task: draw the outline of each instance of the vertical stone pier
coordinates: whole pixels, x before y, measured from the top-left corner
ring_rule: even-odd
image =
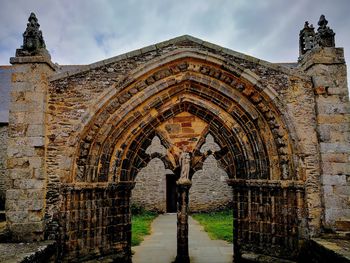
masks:
[[[189,255],[188,238],[188,220],[189,194],[189,190],[192,185],[190,179],[184,180],[177,180],[178,196],[177,219],[177,254],[175,262],[178,263],[189,263],[190,261]]]
[[[6,193],[6,213],[8,226],[12,234],[12,238],[17,241],[35,241],[44,239],[44,229],[45,225],[44,221],[46,184],[47,183],[45,162],[46,148],[46,140],[45,135],[48,88],[48,77],[56,70],[45,47],[36,17],[33,12],[28,20],[27,29],[24,35],[24,43],[21,49],[17,49],[16,53],[16,57],[11,58],[10,61],[14,68],[12,76],[11,102],[9,112],[8,153],[8,173],[10,180],[10,187]]]
[[[322,14],[318,23],[319,26],[314,38],[311,38],[311,44],[308,50],[301,49],[299,61],[299,66],[307,75],[311,76],[313,84],[316,104],[317,129],[320,147],[321,170],[322,172],[321,183],[323,195],[324,217],[324,226],[327,228],[335,229],[337,222],[346,219],[350,219],[350,208],[349,206],[350,194],[349,190],[350,184],[349,176],[350,172],[349,160],[350,156],[350,110],[349,95],[347,87],[347,74],[343,48],[339,48],[335,47],[335,34],[331,28],[327,26],[328,22]],[[301,32],[301,36],[305,39],[305,27]],[[315,29],[307,27],[308,32]]]

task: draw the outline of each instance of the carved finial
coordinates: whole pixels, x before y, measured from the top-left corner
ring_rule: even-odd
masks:
[[[321,14],[319,21],[318,20],[318,25],[323,28],[325,28],[327,26],[328,22],[323,14],[322,16]]]
[[[328,22],[325,17],[324,15],[321,15],[319,20],[318,23],[319,27],[316,34],[315,39],[316,46],[321,47],[335,47],[335,40],[334,38],[335,34],[332,29],[327,26]]]
[[[17,49],[16,54],[16,56],[25,56],[44,55],[48,56],[48,51],[47,53],[46,47],[42,34],[41,30],[39,30],[40,25],[36,16],[32,11],[28,19],[27,27],[24,33],[23,34],[23,45],[21,49]]]
[[[305,21],[304,28],[300,31],[299,38],[299,55],[301,56],[307,52],[307,51],[312,49],[314,46],[314,38],[315,34],[313,25],[309,26],[309,22],[307,21]]]
[[[304,54],[315,47],[335,47],[335,42],[334,38],[335,34],[332,29],[327,26],[328,22],[323,14],[321,15],[318,24],[319,26],[316,33],[315,33],[313,25],[309,25],[308,21],[305,22],[304,27],[300,32],[299,37],[299,59],[301,59]]]

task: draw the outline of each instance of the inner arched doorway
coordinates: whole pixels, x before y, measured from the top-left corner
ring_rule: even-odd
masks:
[[[229,176],[228,184],[233,188],[233,197],[235,232],[234,248],[237,259],[246,252],[266,253],[281,257],[295,257],[298,250],[298,241],[300,237],[300,229],[304,227],[300,219],[304,211],[303,173],[297,171],[293,154],[297,147],[290,136],[291,125],[286,122],[277,97],[269,87],[262,87],[252,74],[233,63],[229,64],[213,56],[199,52],[183,51],[154,60],[125,77],[114,90],[104,95],[92,114],[86,116],[85,125],[79,136],[79,145],[76,149],[70,175],[65,186],[62,190],[64,198],[60,209],[65,217],[61,218],[62,233],[69,233],[73,228],[78,236],[63,236],[61,241],[65,250],[71,253],[92,253],[96,248],[95,242],[100,232],[103,238],[98,249],[100,253],[118,253],[130,258],[130,192],[134,185],[136,175],[152,159],[156,157],[163,161],[166,168],[172,170],[177,178],[180,178],[182,168],[180,158],[183,152],[190,153],[189,180],[196,171],[200,170],[206,157],[212,154]],[[90,199],[95,214],[102,215],[87,221],[82,230],[76,223],[86,207],[79,202],[83,199]],[[220,149],[214,152],[201,152],[200,148],[210,132]],[[166,150],[164,154],[145,152],[157,134]]]

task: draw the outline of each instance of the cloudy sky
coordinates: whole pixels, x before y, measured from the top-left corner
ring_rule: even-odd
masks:
[[[310,21],[316,27],[320,15],[325,14],[330,26],[336,33],[336,46],[345,48],[347,60],[350,64],[350,0],[191,0],[45,0],[0,0],[0,65],[8,64],[9,57],[14,56],[15,51],[22,43],[22,34],[25,30],[28,17],[32,10],[37,15],[46,44],[54,62],[61,64],[86,64],[114,56],[139,48],[185,34],[191,35],[216,44],[272,62],[292,62],[297,60],[298,54],[298,35],[306,20]]]

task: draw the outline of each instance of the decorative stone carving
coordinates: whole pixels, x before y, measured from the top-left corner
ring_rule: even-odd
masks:
[[[19,49],[16,50],[16,55],[17,57],[22,56],[34,56],[39,55],[46,56],[50,57],[48,51],[46,50],[46,46],[42,35],[42,31],[40,29],[39,31],[40,24],[39,24],[35,14],[31,13],[28,19],[27,27],[25,32],[23,34],[23,46]]]
[[[332,29],[327,26],[328,22],[323,14],[318,21],[319,28],[317,29],[317,33],[315,33],[313,25],[309,25],[308,21],[305,22],[304,27],[300,32],[299,37],[299,53],[300,57],[304,55],[307,51],[311,50],[315,47],[335,47],[335,40],[334,38],[335,34]]]
[[[314,28],[312,24],[309,27],[309,23],[307,20],[304,25],[304,28],[300,31],[299,38],[299,48],[300,48],[299,52],[300,56],[304,54],[308,51],[312,49],[314,46],[314,41],[315,33]]]
[[[220,150],[220,146],[215,142],[213,136],[209,133],[206,137],[205,143],[201,146],[200,151],[201,153],[205,153],[209,151],[214,152],[216,152]]]
[[[146,149],[146,154],[150,155],[154,153],[158,153],[164,156],[167,154],[167,149],[162,145],[160,140],[158,136],[155,136],[152,140],[152,142],[150,146]]]
[[[189,153],[184,151],[184,152],[181,153],[179,160],[181,171],[180,177],[178,181],[178,184],[184,184],[191,183],[190,180],[189,176],[190,170],[190,166],[191,158]]]
[[[325,17],[324,15],[321,15],[319,20],[318,23],[319,27],[317,30],[317,32],[315,38],[315,45],[321,47],[335,47],[335,37],[334,39],[335,34],[331,28],[327,26],[328,22]]]

